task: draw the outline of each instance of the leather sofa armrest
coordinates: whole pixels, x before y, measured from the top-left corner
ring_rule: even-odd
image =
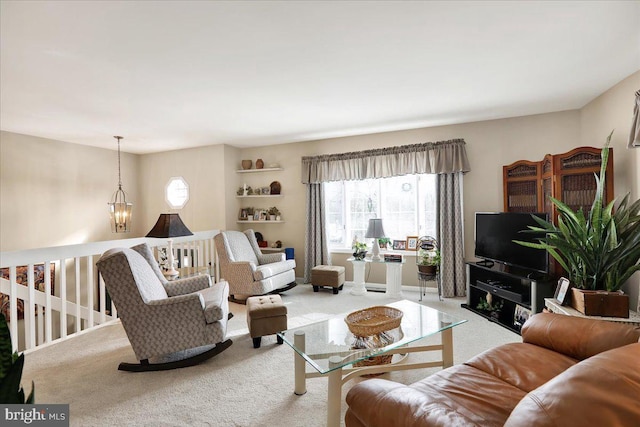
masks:
[[[569,356],[575,359],[582,360],[604,351],[638,342],[640,335],[640,329],[630,325],[565,315],[549,313],[539,313],[531,317],[523,326],[521,333],[524,342],[540,346]]]
[[[356,418],[360,423],[359,425],[371,427],[377,426],[384,427],[392,425],[396,425],[406,412],[412,412],[414,408],[405,404],[398,404],[398,398],[389,396],[392,392],[403,390],[398,395],[406,398],[405,402],[410,402],[411,389],[402,384],[382,379],[371,379],[357,384],[350,389],[346,397],[346,402],[349,406],[347,418]],[[423,401],[419,399],[415,401],[419,406]],[[354,425],[350,422],[348,426]]]

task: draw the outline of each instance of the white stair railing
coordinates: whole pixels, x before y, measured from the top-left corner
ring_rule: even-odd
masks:
[[[154,248],[163,249],[167,247],[167,240],[155,238],[135,238],[0,253],[0,293],[4,294],[0,300],[0,309],[8,315],[9,327],[14,351],[28,350],[65,339],[117,319],[116,307],[109,303],[103,280],[99,275],[95,264],[101,254],[112,248],[129,247],[145,242]],[[199,267],[210,266],[215,278],[219,278],[213,239],[219,230],[196,232],[191,236],[173,238],[174,253],[180,253],[179,266]]]

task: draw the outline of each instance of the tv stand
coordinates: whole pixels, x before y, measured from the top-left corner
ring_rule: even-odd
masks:
[[[478,262],[475,264],[489,268],[493,267],[495,263],[493,261],[487,260],[483,260]]]
[[[541,280],[534,280],[535,276],[524,270],[484,261],[466,263],[467,275],[467,302],[462,306],[514,332],[519,333],[525,316],[539,312],[544,308],[544,298],[553,297],[555,289],[552,282]],[[481,304],[487,301],[487,294],[491,295],[491,307]]]

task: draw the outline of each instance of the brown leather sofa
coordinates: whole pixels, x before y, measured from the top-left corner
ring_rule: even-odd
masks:
[[[553,426],[571,427],[600,426],[640,426],[640,330],[628,325],[546,313],[542,313],[531,317],[522,328],[522,343],[511,343],[488,350],[465,363],[438,372],[414,384],[406,385],[383,379],[372,379],[364,381],[351,388],[346,397],[348,408],[345,418],[346,427],[439,426],[495,426],[524,427]]]

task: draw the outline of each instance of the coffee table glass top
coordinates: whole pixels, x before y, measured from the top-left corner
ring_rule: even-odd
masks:
[[[326,320],[295,328],[290,329],[278,334],[291,347],[321,374],[326,373],[372,356],[378,355],[440,332],[466,322],[467,320],[458,318],[429,307],[405,300],[386,305],[402,310],[403,315],[400,327],[387,332],[386,342],[389,335],[395,341],[381,348],[353,349],[357,339],[350,331],[344,319],[349,313],[340,314]],[[299,348],[295,345],[294,336],[296,332],[304,333],[304,348]],[[329,360],[330,356],[339,356],[342,361],[329,367]]]

